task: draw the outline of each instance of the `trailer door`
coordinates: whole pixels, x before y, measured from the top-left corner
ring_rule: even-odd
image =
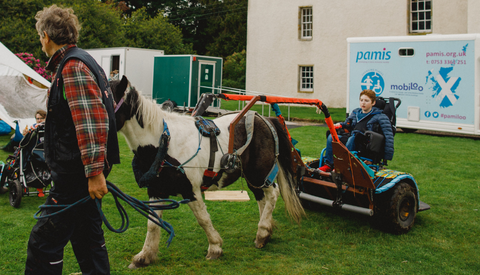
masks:
[[[199,87],[197,95],[197,101],[199,97],[200,99],[201,94],[206,93],[214,93],[214,89],[213,89],[215,81],[215,63],[206,62],[201,60],[200,64],[199,77]]]

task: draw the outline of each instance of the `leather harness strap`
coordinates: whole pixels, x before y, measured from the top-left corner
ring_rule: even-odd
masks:
[[[211,185],[216,184],[218,179],[216,179],[217,173],[213,171],[215,160],[215,155],[218,150],[217,139],[217,138],[214,131],[210,131],[210,154],[208,167],[204,172],[203,178],[203,182],[201,188],[203,190],[207,190]]]
[[[210,153],[208,166],[204,173],[203,178],[203,182],[201,187],[202,191],[208,189],[211,185],[216,184],[218,180],[217,173],[213,171],[215,162],[215,155],[218,150],[217,139],[217,135],[221,133],[219,129],[212,120],[208,120],[203,118],[197,115],[195,124],[202,135],[210,139]]]

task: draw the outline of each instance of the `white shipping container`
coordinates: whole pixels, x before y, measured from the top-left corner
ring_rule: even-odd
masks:
[[[145,96],[149,98],[152,98],[153,77],[154,57],[157,56],[164,55],[164,50],[159,50],[138,48],[126,47],[117,47],[115,48],[110,48],[88,49],[86,50],[97,62],[104,70],[107,76],[110,76],[110,71],[119,70],[119,79],[121,79],[124,74],[127,77],[131,84],[133,86]]]

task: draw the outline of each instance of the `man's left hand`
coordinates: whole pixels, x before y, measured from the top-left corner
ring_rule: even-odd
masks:
[[[102,173],[95,176],[88,178],[88,190],[91,198],[94,199],[96,198],[101,199],[108,193],[108,189],[106,184],[106,180],[103,173]]]

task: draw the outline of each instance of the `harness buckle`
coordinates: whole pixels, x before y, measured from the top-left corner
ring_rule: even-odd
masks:
[[[237,169],[239,168],[239,164],[240,160],[237,155],[238,154],[230,154],[226,153],[228,154],[223,155],[221,159],[220,164],[221,168],[225,170],[228,173],[232,173]]]

